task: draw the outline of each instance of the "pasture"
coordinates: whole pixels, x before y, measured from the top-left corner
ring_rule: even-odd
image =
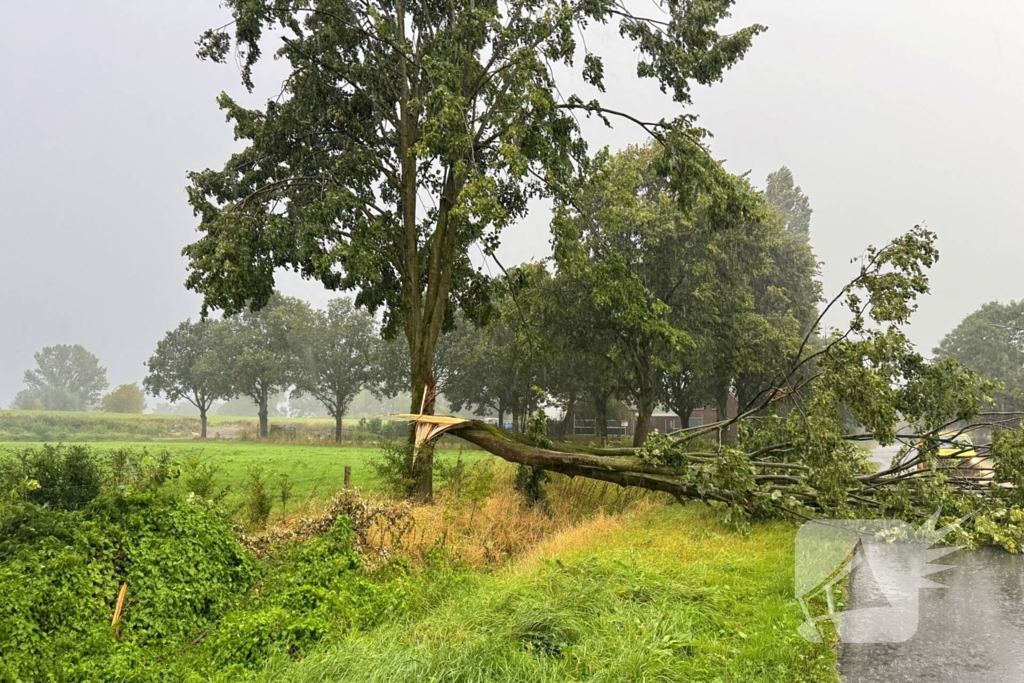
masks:
[[[378,490],[380,482],[370,463],[377,457],[380,451],[377,447],[325,446],[274,443],[188,440],[190,441],[151,442],[115,441],[89,444],[90,448],[103,459],[116,449],[131,448],[155,457],[167,452],[172,462],[182,463],[188,458],[198,458],[216,468],[215,481],[217,488],[229,488],[225,503],[230,507],[243,499],[249,469],[254,466],[262,468],[264,483],[274,492],[281,475],[286,475],[292,486],[290,510],[298,510],[328,499],[344,486],[344,466],[351,466],[351,486],[370,492]],[[455,463],[460,457],[469,463],[475,463],[483,457],[494,457],[477,450],[449,449],[436,451],[435,458],[447,463]],[[43,442],[0,442],[0,458],[22,449],[41,447]],[[274,516],[280,515],[280,508],[275,504]],[[71,439],[65,443],[77,443]]]

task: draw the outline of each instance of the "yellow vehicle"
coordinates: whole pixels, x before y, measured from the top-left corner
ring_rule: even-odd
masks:
[[[957,472],[947,471],[950,476],[960,476],[973,479],[990,480],[994,477],[993,461],[989,458],[979,454],[975,451],[973,442],[969,435],[950,432],[946,432],[939,434],[942,441],[937,453],[941,467],[947,467],[955,464],[958,468]],[[918,469],[927,469],[927,463],[923,462],[918,464]]]

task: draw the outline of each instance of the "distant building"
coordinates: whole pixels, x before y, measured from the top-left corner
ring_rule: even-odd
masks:
[[[650,430],[662,433],[670,433],[686,428],[698,427],[717,422],[717,409],[713,406],[705,406],[696,409],[687,417],[686,425],[676,413],[657,409],[652,413]],[[638,414],[635,407],[620,405],[618,410],[610,411],[619,413],[619,417],[607,419],[607,435],[633,436]],[[588,415],[580,408],[574,410],[568,423],[572,434],[584,436],[597,436],[596,419],[592,414]],[[727,414],[729,418],[735,417],[738,411],[738,405],[736,397],[730,393],[727,405]]]

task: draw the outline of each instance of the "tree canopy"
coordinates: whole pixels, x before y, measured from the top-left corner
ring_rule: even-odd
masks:
[[[215,345],[226,336],[218,330],[225,323],[208,319],[194,322],[186,320],[170,331],[158,343],[154,353],[147,362],[148,373],[142,383],[149,393],[155,396],[164,395],[171,404],[183,399],[199,410],[201,425],[201,438],[206,438],[208,412],[216,401],[228,397],[231,393],[231,382],[228,365],[219,355]]]
[[[558,204],[554,225],[555,255],[559,277],[573,281],[577,294],[590,298],[574,305],[574,311],[588,311],[589,321],[583,327],[609,346],[601,352],[612,361],[603,391],[633,402],[638,413],[633,445],[643,445],[655,407],[668,404],[685,422],[695,408],[710,403],[718,406],[723,419],[730,393],[742,387],[753,396],[794,356],[816,313],[818,287],[813,279],[817,267],[808,245],[787,233],[777,212],[742,178],[719,174],[693,190],[694,195],[685,200],[660,169],[670,156],[660,145],[651,144],[597,155],[587,185],[573,201]]]
[[[101,399],[100,408],[103,412],[135,414],[142,413],[145,408],[145,400],[142,390],[133,382],[120,385]]]
[[[293,377],[295,386],[294,396],[310,395],[321,403],[335,420],[335,440],[340,442],[342,437],[342,419],[352,399],[370,383],[374,375],[378,341],[374,321],[369,314],[355,309],[348,298],[336,298],[329,303],[326,311],[309,311],[307,317],[298,319],[289,342],[296,361]]]
[[[995,395],[999,408],[1004,411],[1018,411],[1024,409],[1024,301],[1011,301],[1006,304],[991,301],[970,314],[943,338],[933,352],[937,357],[955,359],[982,376],[998,381],[1002,385]]]
[[[810,231],[810,223],[812,211],[808,198],[799,186],[795,186],[794,176],[788,167],[783,166],[779,170],[768,175],[765,193],[766,200],[780,210],[787,230],[794,235],[808,238]]]
[[[246,146],[219,169],[192,173],[188,197],[200,221],[201,239],[184,249],[191,265],[188,286],[204,294],[204,308],[222,308],[230,313],[264,306],[272,295],[275,269],[292,268],[334,290],[357,290],[356,305],[383,312],[385,337],[404,336],[411,357],[411,410],[419,410],[424,392],[433,393],[433,362],[440,333],[452,326],[456,309],[477,320],[488,299],[488,280],[469,260],[471,244],[492,256],[504,228],[525,215],[531,198],[563,194],[587,160],[587,146],[576,117],[581,113],[638,124],[677,150],[671,165],[683,186],[689,181],[685,169],[697,164],[714,166],[697,142],[702,135],[688,112],[671,120],[645,121],[641,112],[615,111],[573,93],[565,74],[575,72],[590,88],[605,91],[602,47],[577,40],[589,24],[617,22],[620,36],[638,54],[637,75],[688,107],[692,86],[713,84],[746,53],[760,24],[721,34],[716,27],[728,15],[733,0],[661,3],[662,18],[644,17],[619,0],[524,0],[459,3],[361,0],[225,0],[234,20],[225,28],[208,30],[200,40],[199,57],[223,62],[234,47],[242,69],[242,82],[251,89],[253,68],[262,55],[266,33],[281,34],[280,56],[291,68],[280,94],[261,109],[246,109],[224,94],[219,101]],[[424,476],[420,493],[430,495],[430,477]]]
[[[275,294],[264,308],[256,311],[247,310],[226,319],[216,330],[214,362],[226,369],[229,378],[230,396],[244,396],[252,400],[258,410],[260,436],[266,438],[269,433],[269,400],[275,394],[288,388],[293,384],[296,366],[292,335],[309,315],[308,307],[304,302]]]
[[[30,408],[61,411],[84,411],[97,404],[102,391],[107,388],[106,368],[100,365],[97,357],[80,345],[69,345],[62,344],[43,348],[34,354],[36,368],[25,371],[23,378],[26,388],[15,397],[14,407],[25,409]]]

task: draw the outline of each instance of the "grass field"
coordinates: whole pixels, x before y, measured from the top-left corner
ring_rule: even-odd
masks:
[[[20,441],[43,442],[156,441],[175,440],[188,441],[201,430],[199,417],[147,414],[119,414],[96,412],[15,411],[0,409],[0,442]],[[334,424],[332,419],[270,417],[271,434],[283,440],[293,436],[303,441],[333,440]],[[210,416],[207,420],[211,438],[217,430],[228,428],[233,432],[255,436],[258,428],[257,417]],[[359,421],[346,419],[343,426],[350,431]]]
[[[180,462],[190,456],[197,456],[217,467],[216,480],[218,487],[230,487],[227,503],[241,499],[248,471],[253,464],[263,468],[265,482],[272,488],[281,474],[286,474],[293,486],[291,506],[297,507],[307,502],[327,499],[343,487],[345,465],[352,467],[351,485],[370,491],[376,490],[380,483],[369,463],[379,455],[379,449],[370,447],[307,446],[303,445],[248,442],[212,441],[204,442],[190,440],[186,442],[108,442],[88,444],[97,454],[127,447],[145,451],[154,456],[166,450],[174,461]],[[446,450],[437,452],[436,457],[449,462],[461,457],[468,462],[475,462],[487,454],[477,450]],[[43,442],[0,443],[0,457],[21,449],[41,446]]]
[[[425,614],[326,644],[297,663],[285,657],[268,662],[263,681],[640,681],[824,683],[837,680],[835,654],[828,644],[807,643],[796,632],[803,615],[793,599],[793,542],[795,527],[787,523],[755,524],[747,535],[722,528],[714,511],[696,504],[687,506],[658,506],[635,517],[600,517],[548,538],[535,550],[503,570],[490,574],[473,573],[459,593]]]

